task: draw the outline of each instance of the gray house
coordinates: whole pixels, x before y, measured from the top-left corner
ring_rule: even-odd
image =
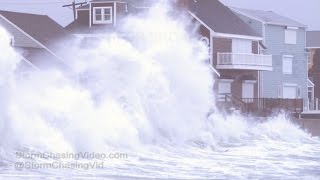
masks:
[[[266,46],[265,53],[273,55],[273,71],[265,71],[260,73],[260,97],[265,98],[301,99],[302,97],[307,104],[308,100],[308,86],[309,82],[308,77],[308,54],[306,50],[306,26],[293,20],[282,16],[270,11],[250,10],[246,9],[232,8],[233,11],[244,21],[250,26],[260,35],[263,37],[263,44]]]

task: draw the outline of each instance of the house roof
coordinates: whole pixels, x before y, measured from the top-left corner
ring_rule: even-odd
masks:
[[[58,24],[52,19],[45,15],[41,15],[24,13],[5,11],[0,10],[0,17],[2,17],[17,28],[19,30],[31,39],[44,48],[40,49],[24,48],[28,50],[28,57],[23,55],[26,59],[30,60],[35,65],[37,65],[36,61],[42,61],[42,63],[59,64],[63,64],[62,59],[64,55],[62,52],[58,51],[58,47],[60,47],[59,40],[63,40],[70,39],[74,38],[74,36],[68,33],[63,27]],[[61,46],[68,47],[67,43],[63,43]]]
[[[63,62],[59,61],[57,61],[55,56],[54,56],[50,53],[44,49],[36,48],[30,48],[18,47],[14,47],[14,48],[17,52],[29,62],[33,65],[30,65],[41,69],[45,69],[49,67],[54,67],[65,68],[65,64]],[[25,64],[25,62],[22,63]]]
[[[66,30],[46,15],[41,15],[24,13],[5,11],[0,10],[0,15],[1,15],[33,38],[42,44],[47,47],[49,46],[58,40],[61,39],[65,38],[70,37]]]
[[[236,8],[232,8],[234,11],[244,15],[258,20],[262,22],[267,24],[280,25],[286,26],[301,27],[306,27],[306,25],[291,19],[283,16],[271,11],[256,10],[246,9]]]
[[[212,30],[215,32],[220,33],[240,35],[249,36],[259,37],[259,35],[237,16],[234,12],[217,0],[199,0],[195,1],[193,0],[189,0],[189,8],[190,12],[196,16]]]
[[[320,48],[320,31],[307,31],[307,47],[310,48]]]

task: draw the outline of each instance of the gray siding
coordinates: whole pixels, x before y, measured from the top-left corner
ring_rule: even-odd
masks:
[[[306,39],[305,28],[299,28],[297,35],[297,44],[291,45],[285,44],[285,26],[269,25],[264,25],[259,21],[255,20],[243,15],[236,13],[240,18],[244,21],[260,35],[264,37],[264,41],[267,48],[264,54],[269,54],[273,56],[273,71],[266,71],[261,73],[261,97],[268,98],[278,98],[278,86],[281,86],[285,84],[296,84],[301,87],[301,97],[305,99],[309,98],[308,97],[307,84],[308,73],[307,66],[308,65],[306,51],[305,53]],[[293,71],[291,75],[283,74],[282,69],[283,59],[283,55],[293,55]]]
[[[262,37],[263,35],[263,26],[261,22],[256,20],[254,20],[245,16],[235,12],[238,17],[239,17],[254,30],[256,31],[258,35]]]
[[[301,87],[301,97],[307,100],[307,79],[308,75],[307,66],[307,56],[305,50],[305,34],[305,29],[300,27],[297,33],[297,44],[291,45],[285,44],[285,26],[265,25],[265,44],[267,47],[266,54],[271,54],[273,57],[273,71],[269,72],[263,72],[262,75],[262,92],[263,97],[274,98],[278,98],[278,86],[285,84],[296,84]],[[283,55],[293,55],[293,70],[292,74],[288,75],[282,73],[282,66],[283,62],[282,59]]]
[[[14,46],[18,47],[22,47],[39,48],[43,48],[35,42],[19,30],[13,26],[5,20],[0,16],[0,25],[6,29],[14,38]]]

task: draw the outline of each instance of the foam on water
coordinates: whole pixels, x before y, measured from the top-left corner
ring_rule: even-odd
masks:
[[[84,48],[77,42],[66,51],[62,50],[67,57],[65,62],[71,69],[68,73],[57,69],[32,72],[30,77],[16,78],[15,68],[21,59],[9,44],[10,36],[0,27],[0,98],[0,162],[14,162],[14,151],[61,152],[78,152],[85,151],[106,152],[116,149],[130,153],[132,159],[122,162],[111,162],[108,170],[90,172],[100,176],[108,176],[115,175],[141,177],[165,177],[190,178],[225,177],[222,172],[233,177],[242,177],[242,172],[254,173],[250,170],[255,164],[251,162],[250,167],[246,167],[246,159],[257,160],[257,166],[262,167],[262,164],[267,162],[271,164],[284,152],[294,156],[304,156],[302,152],[314,157],[313,153],[320,152],[318,139],[312,137],[287,120],[283,114],[261,124],[237,115],[223,116],[214,109],[213,86],[213,75],[208,65],[207,47],[202,43],[187,19],[184,15],[173,18],[170,3],[162,1],[142,15],[127,17],[122,24],[118,33],[111,33],[89,48]],[[272,168],[261,174],[262,178],[275,169]],[[294,162],[294,158],[288,157],[283,161]],[[284,172],[287,163],[278,172]],[[313,162],[312,167],[320,164]],[[205,167],[199,169],[199,163]],[[220,162],[224,167],[218,168]],[[294,151],[299,147],[301,151]],[[268,161],[262,158],[273,159]],[[65,176],[72,175],[66,172]],[[179,164],[181,168],[175,168]]]

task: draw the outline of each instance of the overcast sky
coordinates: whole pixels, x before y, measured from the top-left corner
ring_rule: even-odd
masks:
[[[320,0],[220,0],[224,3],[229,6],[245,8],[253,9],[266,10],[270,10],[305,24],[309,27],[309,30],[320,30]],[[0,10],[7,10],[16,11],[46,14],[64,26],[68,24],[72,19],[72,11],[67,8],[62,8],[62,5],[72,2],[72,0],[0,0]],[[78,2],[87,1],[85,0],[78,0]]]

